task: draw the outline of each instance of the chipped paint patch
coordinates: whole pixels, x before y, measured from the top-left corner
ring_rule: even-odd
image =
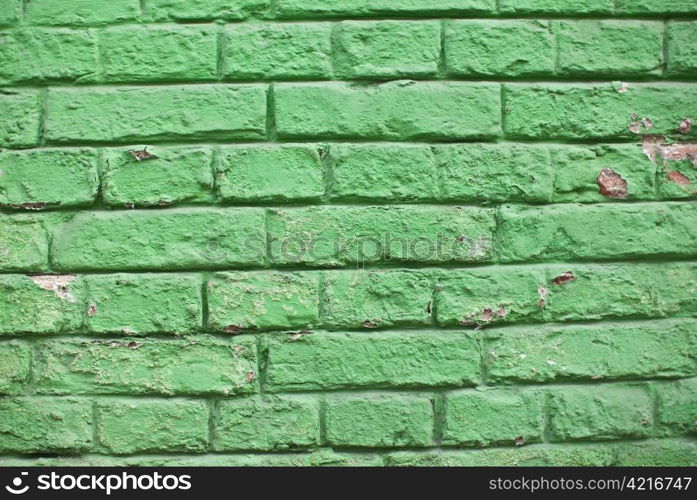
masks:
[[[34,276],[28,276],[32,281],[43,289],[54,292],[57,295],[62,299],[73,303],[77,302],[70,289],[68,286],[78,278],[74,275],[36,275]]]
[[[610,168],[606,168],[601,171],[597,178],[597,183],[601,194],[609,198],[624,199],[627,197],[628,191],[627,181],[623,179],[620,175]]]

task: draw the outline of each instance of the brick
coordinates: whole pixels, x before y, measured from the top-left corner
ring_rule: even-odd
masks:
[[[19,214],[17,215],[4,215],[0,221],[0,270],[5,271],[24,271],[33,272],[45,270],[47,266],[48,254],[48,238],[39,216]]]
[[[697,12],[697,6],[690,0],[673,0],[670,2],[666,2],[654,0],[615,0],[615,12],[618,14],[689,14]]]
[[[662,53],[663,42],[662,38],[663,22],[633,21],[615,21],[575,20],[555,22],[557,27],[559,73],[566,75],[599,75],[628,77],[637,76],[658,75],[662,73],[663,60]]]
[[[86,451],[92,447],[92,405],[90,401],[74,398],[6,398],[0,399],[0,452],[12,452],[24,454],[39,453],[77,453]]]
[[[694,316],[697,309],[697,302],[690,290],[697,284],[697,267],[691,263],[662,263],[648,264],[631,263],[627,264],[587,265],[562,265],[546,267],[548,299],[545,304],[545,317],[559,321],[569,321],[617,318],[659,318],[673,316]],[[552,280],[570,270],[574,276],[574,281],[559,285],[554,285]]]
[[[551,437],[555,441],[563,441],[585,439],[595,440],[646,437],[650,434],[653,423],[651,398],[645,386],[633,384],[614,384],[610,385],[560,387],[550,391],[549,412]]]
[[[31,374],[33,360],[31,347],[28,344],[17,340],[0,342],[0,394],[7,395],[21,394],[23,392]]]
[[[430,147],[418,145],[372,144],[337,144],[331,146],[329,156],[332,171],[331,199],[345,201],[365,201],[382,200],[391,202],[435,200],[438,196],[437,173],[436,163]]]
[[[497,389],[488,390],[451,392],[445,395],[445,418],[443,430],[443,444],[448,445],[464,444],[481,446],[490,444],[515,445],[521,442],[525,443],[542,441],[543,423],[542,394],[535,390]]]
[[[80,328],[83,322],[84,282],[73,275],[43,275],[29,276],[4,274],[0,276],[0,295],[2,299],[2,306],[0,310],[0,331],[5,334],[24,333],[56,333],[73,330]]]
[[[276,120],[279,138],[303,138],[428,139],[469,139],[498,137],[500,129],[499,89],[497,84],[478,84],[459,82],[430,82],[395,81],[376,85],[355,85],[343,83],[332,83],[280,84],[275,87]]]
[[[477,337],[475,333],[456,331],[440,332],[419,330],[399,332],[322,333],[303,335],[296,339],[292,336],[282,335],[268,339],[268,354],[266,379],[267,389],[274,392],[282,391],[369,387],[461,386],[477,384],[480,377],[480,355]]]
[[[529,76],[554,74],[555,69],[555,58],[554,37],[550,30],[549,21],[525,20],[459,20],[447,22],[445,36],[445,62],[448,74],[462,76]]]
[[[417,271],[348,271],[328,272],[324,274],[324,292],[322,296],[322,324],[329,327],[350,328],[369,328],[413,325],[411,326],[426,325],[430,323],[432,303],[432,293],[431,274]]]
[[[665,439],[661,440],[644,440],[636,442],[614,443],[617,451],[617,459],[614,465],[619,466],[691,466],[697,465],[697,444],[694,439],[688,440]]]
[[[63,148],[65,149],[41,149],[29,151],[0,151],[0,204],[14,208],[72,207],[87,206],[94,202],[99,188],[97,152],[89,149]]]
[[[324,193],[324,182],[325,174],[322,159],[325,150],[319,145],[285,145],[275,145],[227,147],[222,148],[216,167],[216,177],[215,182],[217,194],[225,202],[288,201],[319,201]]]
[[[0,34],[0,83],[17,82],[25,82],[30,83],[52,81],[94,81],[97,77],[98,54],[96,38],[91,31],[85,30],[28,28],[6,31]]]
[[[634,145],[595,145],[591,146],[550,146],[552,162],[555,166],[554,193],[552,200],[556,202],[591,202],[633,200],[651,200],[656,198],[655,191],[656,167],[650,163],[642,149]],[[626,197],[614,199],[602,194],[599,189],[598,178],[604,169],[610,169],[628,183]]]
[[[695,208],[689,205],[676,203],[646,204],[635,203],[630,205],[610,204],[585,205],[553,205],[542,208],[502,208],[496,248],[501,262],[523,261],[580,260],[646,256],[658,256],[673,257],[694,255],[697,242],[697,229],[688,222],[695,218]],[[591,232],[587,231],[590,227],[595,229]]]
[[[50,89],[48,100],[48,115],[45,134],[48,141],[57,143],[78,141],[89,142],[101,141],[126,142],[175,139],[184,137],[188,140],[201,139],[259,139],[265,136],[266,99],[264,86],[199,85],[195,86],[170,86]]]
[[[192,80],[203,81],[217,79],[217,32],[214,28],[205,26],[164,26],[112,27],[100,32],[100,42],[102,49],[102,63],[104,67],[104,81],[111,82],[187,81]]]
[[[433,409],[432,402],[428,397],[412,393],[408,394],[390,393],[392,394],[340,394],[327,396],[325,412],[327,443],[338,446],[369,447],[423,447],[432,445],[433,433]]]
[[[262,263],[265,248],[264,215],[262,210],[253,208],[225,209],[176,209],[139,211],[78,213],[69,220],[54,227],[52,262],[55,268],[77,270],[137,270],[203,268],[218,268],[233,265]]]
[[[145,19],[156,21],[168,20],[183,21],[199,21],[215,19],[232,20],[236,21],[264,15],[270,4],[270,0],[236,0],[232,6],[229,0],[148,0],[145,5],[144,14]]]
[[[457,203],[501,201],[539,202],[549,202],[551,198],[554,173],[547,148],[534,145],[510,144],[481,144],[470,143],[466,144],[435,146],[434,150],[439,172],[439,185],[440,199]]]
[[[501,13],[510,15],[519,14],[527,14],[531,13],[542,14],[613,14],[614,0],[500,0],[499,7]]]
[[[310,328],[318,323],[319,298],[319,277],[317,273],[253,272],[255,273],[216,273],[208,283],[208,327],[217,331],[236,333],[243,331],[267,330],[271,329]]]
[[[440,51],[440,21],[374,21],[360,22],[346,21],[338,24],[334,37],[334,67],[339,74],[347,78],[362,78],[425,77],[434,76],[438,70]]]
[[[493,12],[495,8],[495,0],[443,0],[436,4],[428,0],[313,0],[279,0],[276,5],[277,15],[283,18],[314,17],[331,17],[342,16],[361,17],[387,14],[409,16],[415,14],[451,14],[481,12]]]
[[[5,117],[0,124],[0,147],[28,147],[38,145],[39,139],[42,110],[42,101],[38,91],[30,90],[17,90],[3,89],[0,93],[0,116]]]
[[[491,240],[494,227],[493,213],[486,209],[467,209],[460,207],[425,207],[391,206],[387,207],[318,207],[291,209],[273,209],[269,211],[270,260],[277,265],[290,263],[332,266],[360,262],[378,262],[390,260],[400,262],[483,262],[491,259]]]
[[[319,399],[311,396],[255,396],[255,397],[221,401],[217,405],[213,425],[213,449],[217,451],[256,450],[268,451],[319,445]]]
[[[697,377],[678,381],[656,384],[655,388],[658,398],[658,421],[660,432],[664,434],[697,434]]]
[[[140,146],[104,150],[104,167],[102,171],[102,195],[106,204],[121,207],[139,207],[208,203],[214,200],[213,194],[212,151],[209,147],[160,147],[148,148],[148,152],[156,157],[138,161],[129,151],[141,151],[148,146]]]
[[[225,47],[223,57],[223,76],[228,79],[289,79],[306,78],[325,79],[331,77],[331,23],[308,23],[290,24],[274,23],[272,24],[243,24],[227,26],[225,30]]]
[[[252,339],[237,336],[232,342],[222,341],[206,336],[199,336],[196,340],[126,339],[116,340],[64,339],[42,342],[37,345],[35,382],[36,393],[56,395],[99,394],[147,395],[200,395],[211,394],[222,395],[254,393],[258,391],[257,372],[256,348]]]
[[[520,267],[506,266],[507,267],[441,271],[436,277],[435,310],[438,324],[442,326],[458,325],[481,326],[491,324],[544,319],[544,309],[540,308],[543,292],[539,291],[545,284],[545,275],[543,269],[531,266]]]
[[[129,335],[135,335],[151,333],[188,333],[200,329],[202,320],[201,289],[201,279],[198,275],[176,274],[110,274],[106,275],[91,275],[84,278],[89,290],[89,303],[86,322],[87,330],[97,333],[121,333]]]
[[[134,20],[139,15],[140,9],[139,0],[110,0],[108,4],[96,3],[92,0],[32,0],[27,2],[26,21],[31,24],[46,25],[97,25]]]
[[[557,327],[549,326],[494,330],[487,331],[487,362],[489,383],[506,383],[549,382],[563,380],[586,380],[632,378],[666,378],[697,375],[697,365],[691,355],[697,343],[696,324],[691,319],[650,323],[626,323]]]
[[[117,399],[98,401],[96,405],[97,415],[97,433],[99,443],[107,453],[118,454],[128,454],[153,451],[168,452],[204,452],[208,443],[208,410],[205,401],[184,400]]]
[[[667,41],[667,59],[668,63],[667,74],[674,75],[692,76],[697,70],[697,49],[692,42],[697,36],[697,22],[693,21],[689,22],[672,22],[668,24],[666,33]]]
[[[605,138],[636,138],[638,134],[673,134],[685,116],[697,116],[697,85],[674,83],[656,84],[652,83],[640,84],[633,83],[628,85],[625,92],[618,92],[623,88],[619,82],[590,84],[562,83],[529,85],[519,84],[505,84],[505,135],[510,138],[588,139]],[[649,118],[651,127],[642,124],[642,118]],[[694,136],[697,126],[687,135]]]
[[[22,14],[22,10],[23,0],[0,0],[0,26],[9,26],[15,24],[20,18]]]

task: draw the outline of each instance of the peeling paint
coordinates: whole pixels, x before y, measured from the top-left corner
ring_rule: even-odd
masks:
[[[576,278],[572,271],[567,271],[557,276],[551,280],[552,284],[558,286],[575,281]]]
[[[628,193],[627,182],[618,174],[614,170],[607,168],[601,171],[597,178],[597,182],[601,194],[609,198],[625,199]]]
[[[35,284],[44,289],[53,292],[62,299],[74,303],[77,301],[68,286],[78,278],[74,275],[34,275],[36,276],[28,276]]]

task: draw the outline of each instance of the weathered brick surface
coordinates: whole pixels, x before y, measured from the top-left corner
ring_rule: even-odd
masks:
[[[531,466],[696,465],[697,357],[697,4],[692,0],[0,0],[0,465],[20,466]]]

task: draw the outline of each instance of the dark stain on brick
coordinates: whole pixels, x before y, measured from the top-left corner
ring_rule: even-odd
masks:
[[[601,171],[597,178],[597,182],[601,194],[609,198],[624,199],[627,197],[627,182],[618,174],[614,170],[607,168]]]

